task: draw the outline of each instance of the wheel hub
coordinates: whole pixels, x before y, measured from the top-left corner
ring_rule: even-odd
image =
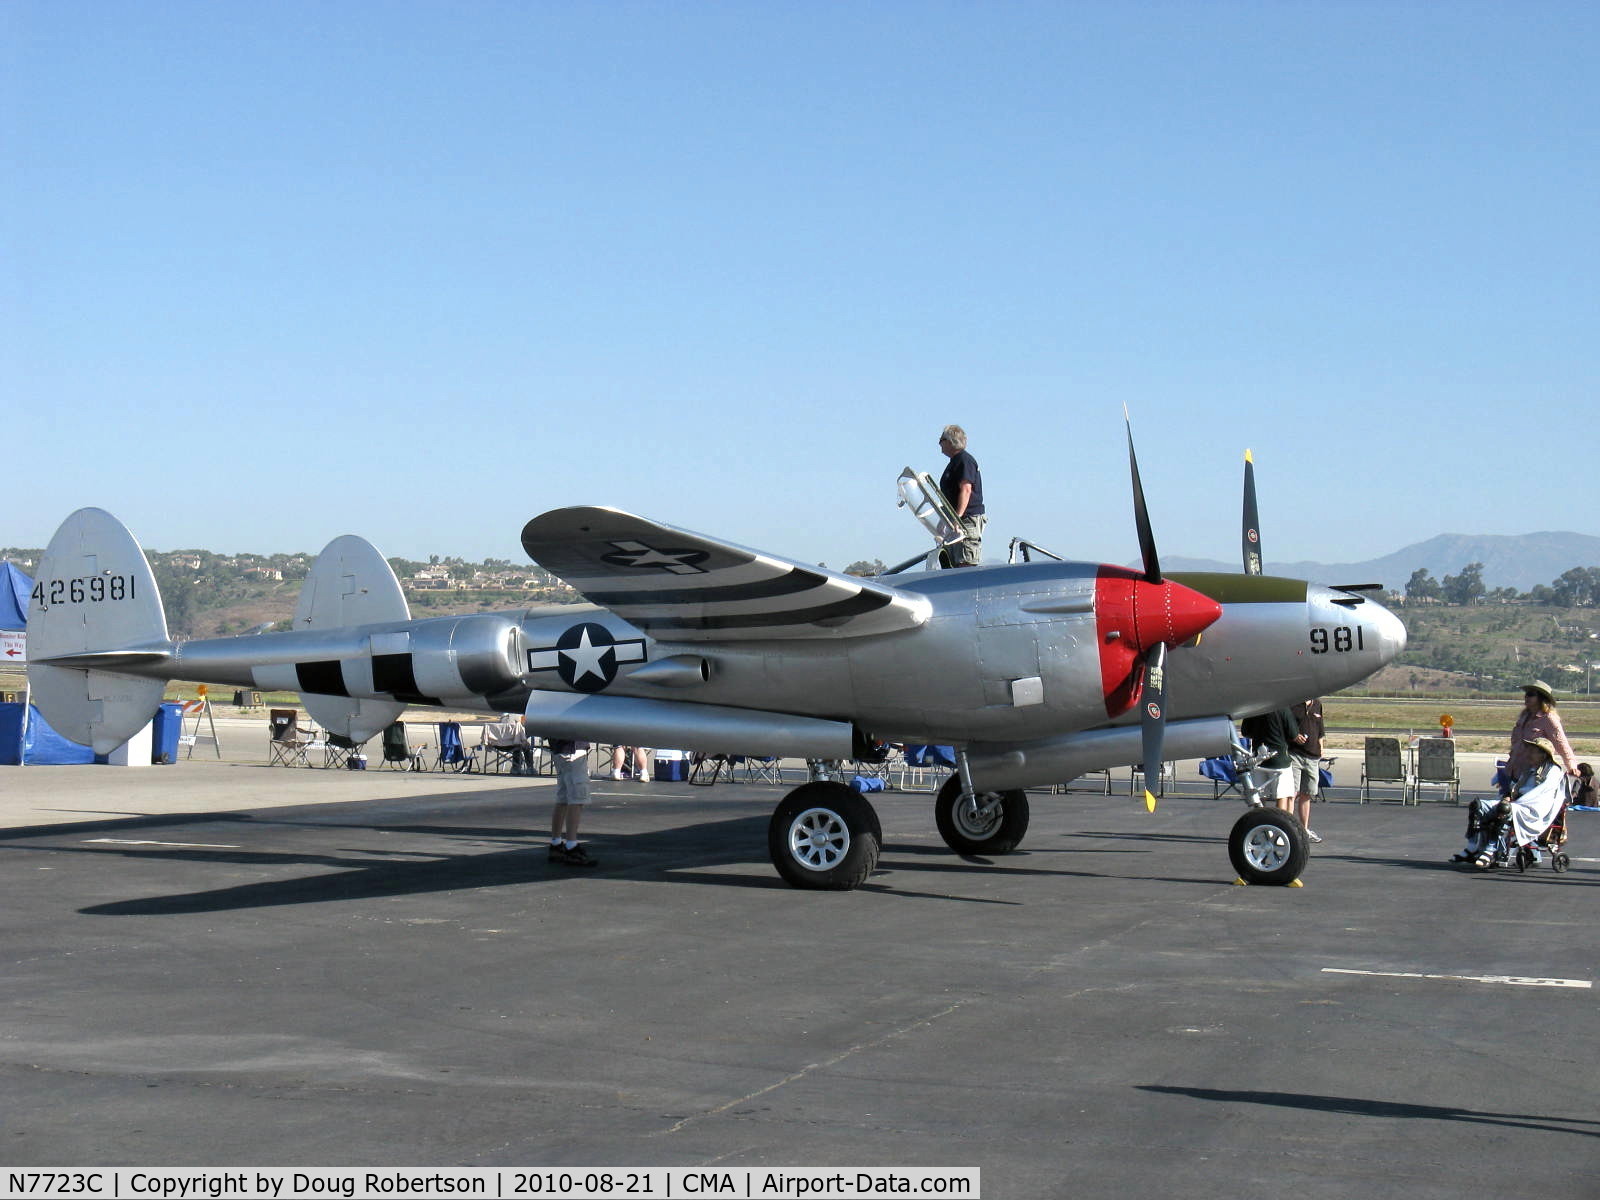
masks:
[[[1289,859],[1292,850],[1288,837],[1282,830],[1270,825],[1261,825],[1252,829],[1243,840],[1243,853],[1251,866],[1263,872],[1271,872],[1283,866]]]
[[[794,859],[811,870],[828,870],[838,865],[849,852],[851,840],[849,829],[838,813],[826,808],[812,808],[798,814],[790,826],[789,847]]]
[[[986,838],[993,833],[1003,817],[1003,809],[995,793],[988,793],[974,798],[972,803],[957,803],[954,814],[958,826],[963,835],[978,840]]]

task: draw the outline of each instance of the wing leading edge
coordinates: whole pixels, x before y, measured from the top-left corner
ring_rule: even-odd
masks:
[[[712,641],[857,637],[912,629],[928,621],[932,604],[923,597],[879,583],[801,564],[609,508],[571,507],[549,511],[529,521],[522,533],[523,548],[534,561],[575,588],[585,598],[658,638],[688,641]]]

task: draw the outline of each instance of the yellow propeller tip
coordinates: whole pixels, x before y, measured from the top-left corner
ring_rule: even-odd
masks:
[[[1152,813],[1156,811],[1157,803],[1156,797],[1147,788],[1144,793],[1146,811]]]
[[[1246,462],[1253,463],[1253,458],[1251,450],[1245,449],[1244,456]]]

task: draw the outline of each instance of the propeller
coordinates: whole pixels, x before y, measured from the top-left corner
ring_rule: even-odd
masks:
[[[1259,521],[1253,459],[1250,449],[1245,450],[1242,544],[1244,574],[1249,575],[1263,575],[1263,563],[1260,542]]]
[[[1158,803],[1149,781],[1160,778],[1166,721],[1166,689],[1165,672],[1167,641],[1157,636],[1142,655],[1143,684],[1141,699],[1141,734],[1144,780],[1144,798],[1147,811],[1154,812]],[[1170,622],[1175,590],[1180,586],[1166,582],[1162,574],[1139,471],[1129,416],[1125,411],[1135,518],[1146,583],[1158,587],[1169,616],[1168,634],[1174,632]],[[1216,619],[1213,613],[1199,628]]]
[[[1157,642],[1148,651],[1144,660],[1144,683],[1142,700],[1141,725],[1145,805],[1148,812],[1155,812],[1157,801],[1150,785],[1153,770],[1158,781],[1162,767],[1166,700],[1165,665],[1167,647],[1164,642]]]
[[[1125,405],[1125,414],[1136,526],[1146,581],[1153,584],[1161,584],[1163,580],[1139,471],[1131,428],[1131,421]]]
[[[1169,648],[1191,643],[1223,614],[1221,605],[1209,596],[1163,576],[1138,466],[1131,424],[1125,407],[1133,503],[1143,567],[1142,572],[1121,567],[1102,567],[1097,575],[1094,606],[1103,691],[1108,718],[1122,717],[1136,702],[1140,705],[1141,747],[1146,780],[1145,801],[1147,810],[1154,811],[1157,801],[1148,781],[1160,778],[1166,723],[1167,690],[1165,672]]]

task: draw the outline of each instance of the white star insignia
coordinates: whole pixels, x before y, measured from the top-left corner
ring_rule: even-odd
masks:
[[[601,665],[604,655],[613,649],[611,645],[596,646],[591,643],[588,630],[584,628],[577,646],[560,650],[573,664],[573,683],[592,675],[605,679],[606,675]]]
[[[705,573],[691,563],[705,559],[705,554],[694,550],[676,551],[660,551],[635,541],[612,543],[620,553],[603,556],[604,561],[634,569],[641,569],[658,567],[676,574]]]

